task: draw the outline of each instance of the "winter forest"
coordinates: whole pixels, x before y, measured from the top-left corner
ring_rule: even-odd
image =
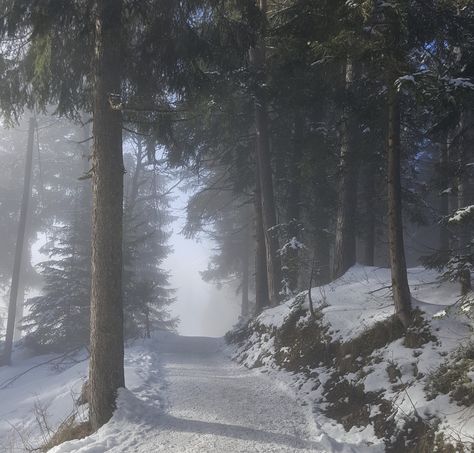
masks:
[[[467,453],[474,451],[474,192],[474,0],[0,0],[0,452],[178,453],[331,452]]]

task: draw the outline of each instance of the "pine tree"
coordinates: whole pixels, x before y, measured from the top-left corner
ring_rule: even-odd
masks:
[[[89,166],[87,140],[80,150],[82,155],[76,154],[68,163],[76,172],[76,178],[65,181],[68,185],[62,187],[62,192],[67,193],[69,201],[68,205],[72,208],[67,215],[57,220],[49,230],[50,240],[43,247],[42,252],[48,254],[50,259],[40,264],[41,272],[44,282],[41,295],[28,300],[29,312],[24,321],[24,328],[27,332],[25,344],[35,350],[42,351],[47,350],[66,351],[88,345],[90,336],[91,246],[91,195],[90,180],[77,177],[87,174]],[[88,138],[89,128],[83,126],[83,134]]]
[[[31,118],[29,122],[28,135],[28,140],[25,163],[25,170],[23,191],[16,244],[11,286],[5,340],[5,344],[0,364],[5,364],[10,365],[13,346],[13,341],[16,321],[18,292],[20,280],[20,275],[24,253],[27,217],[31,196],[31,187],[33,160],[34,132],[35,124],[35,119]]]
[[[29,312],[24,321],[24,328],[28,333],[25,339],[25,344],[31,348],[40,352],[51,351],[69,351],[82,346],[87,346],[89,342],[90,282],[90,224],[87,209],[85,215],[81,215],[76,222],[56,228],[53,246],[45,247],[44,252],[48,252],[51,259],[40,264],[45,283],[42,290],[43,295],[32,298],[27,301]]]
[[[153,330],[174,330],[178,320],[171,317],[167,307],[174,301],[173,290],[169,288],[168,273],[160,267],[170,250],[167,244],[169,234],[165,229],[172,219],[168,211],[169,203],[168,196],[164,194],[165,182],[159,174],[156,163],[147,162],[148,157],[145,151],[144,141],[139,135],[128,139],[133,144],[134,152],[126,156],[130,166],[134,167],[133,171],[127,171],[126,185],[127,193],[124,215],[124,301],[125,333],[127,337],[141,336],[149,338]]]

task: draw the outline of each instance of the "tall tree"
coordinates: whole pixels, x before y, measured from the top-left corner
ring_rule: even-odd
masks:
[[[26,153],[24,183],[19,222],[15,252],[14,264],[11,283],[5,344],[1,364],[10,365],[13,345],[13,341],[17,311],[17,302],[22,262],[24,255],[24,248],[28,208],[30,203],[31,193],[31,185],[33,161],[34,132],[35,128],[35,118],[30,118],[28,132],[28,141]]]
[[[278,305],[280,299],[281,275],[280,259],[278,255],[278,232],[276,228],[276,215],[272,171],[270,147],[269,124],[266,89],[266,70],[265,27],[267,11],[267,0],[258,0],[258,4],[264,18],[262,30],[255,47],[250,50],[251,65],[255,73],[255,117],[256,145],[257,173],[261,190],[256,192],[260,197],[260,203],[262,207],[262,221],[265,239],[267,274],[268,294],[271,306]]]
[[[113,413],[118,389],[125,386],[124,369],[123,318],[122,295],[122,255],[123,177],[124,171],[122,151],[122,114],[118,105],[120,101],[122,77],[122,0],[97,0],[95,22],[95,69],[93,123],[94,146],[92,157],[93,203],[92,236],[91,333],[89,379],[90,396],[89,403],[89,415],[92,428],[96,430],[110,419]]]
[[[388,218],[388,231],[390,264],[392,276],[392,288],[396,314],[405,327],[409,327],[411,323],[411,295],[408,283],[403,232],[402,206],[401,169],[401,127],[399,90],[396,83],[399,76],[399,65],[403,63],[403,55],[401,55],[402,37],[402,16],[404,12],[401,5],[397,4],[393,10],[389,7],[385,8],[385,12],[388,28],[387,50],[390,55],[386,70],[387,94],[387,119],[388,123],[387,150]]]
[[[44,209],[48,214],[50,226],[45,231],[49,237],[41,251],[49,256],[49,259],[39,264],[44,283],[41,289],[41,295],[28,299],[28,313],[24,320],[25,344],[32,349],[38,351],[68,351],[79,347],[88,346],[90,334],[91,262],[91,230],[92,200],[90,179],[84,176],[89,172],[89,141],[90,129],[86,122],[79,134],[79,154],[76,146],[67,145],[61,141],[61,154],[70,155],[61,164],[61,171],[69,176],[61,181],[57,191],[64,193],[67,200],[66,205],[73,209],[62,209],[59,204],[49,197],[44,202]],[[74,136],[75,128],[70,124],[70,129],[65,131],[69,137]],[[51,175],[47,173],[44,177],[48,186],[52,183],[50,179]],[[58,211],[64,212],[59,218]]]
[[[152,332],[157,329],[175,329],[177,320],[171,317],[167,309],[174,300],[173,290],[169,288],[168,273],[161,268],[161,264],[171,249],[167,245],[169,234],[165,229],[172,219],[168,211],[168,197],[166,193],[165,177],[159,173],[158,166],[155,162],[149,162],[144,145],[146,141],[139,135],[127,138],[127,143],[133,149],[125,154],[127,171],[125,179],[126,195],[124,214],[124,236],[123,245],[124,255],[123,262],[124,266],[123,287],[125,330],[126,337],[150,337]]]
[[[340,128],[340,147],[338,193],[334,254],[332,274],[334,279],[344,274],[356,261],[356,223],[357,201],[357,184],[358,162],[355,149],[355,128],[352,110],[350,104],[354,81],[354,63],[349,56],[344,65],[344,87],[345,95]]]

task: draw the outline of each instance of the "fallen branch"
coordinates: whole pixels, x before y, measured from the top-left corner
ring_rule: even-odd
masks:
[[[375,290],[369,291],[368,294],[372,294],[377,292],[380,291],[387,289],[391,289],[392,287],[392,285],[386,285],[388,286],[384,286]]]

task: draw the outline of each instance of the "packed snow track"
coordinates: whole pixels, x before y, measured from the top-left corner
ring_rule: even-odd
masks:
[[[309,408],[300,406],[292,395],[266,375],[245,369],[230,361],[221,350],[222,343],[220,339],[165,335],[129,353],[126,363],[132,385],[120,394],[118,408],[112,420],[91,437],[67,443],[55,448],[54,452],[96,453],[103,452],[135,452],[200,453],[215,452],[244,453],[259,452],[320,452],[347,451],[344,447],[340,448],[323,435],[311,427]]]

